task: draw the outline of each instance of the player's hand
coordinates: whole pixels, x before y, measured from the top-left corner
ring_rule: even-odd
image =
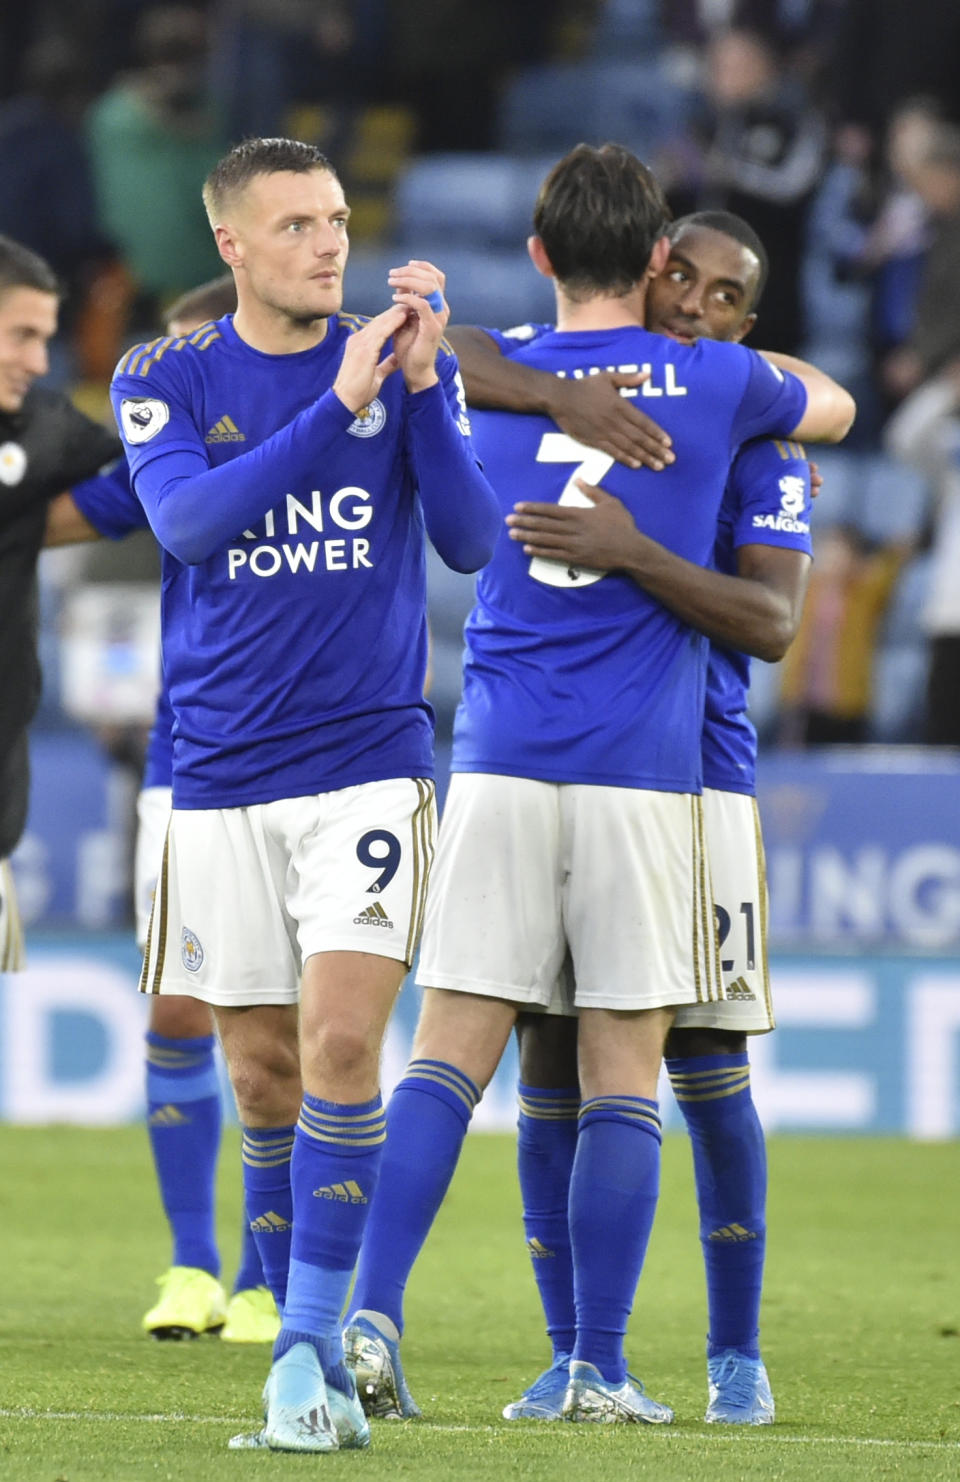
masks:
[[[817,464],[811,460],[807,460],[810,471],[811,498],[814,499],[818,496],[822,488],[824,481]]]
[[[395,305],[374,318],[348,338],[339,371],[331,389],[351,411],[357,413],[375,399],[385,379],[399,367],[399,360],[395,350],[383,357],[382,353],[385,343],[400,330],[406,320],[406,309]]]
[[[605,372],[579,380],[557,379],[549,410],[552,418],[563,431],[582,443],[599,449],[631,468],[646,467],[658,472],[675,460],[670,437],[630,399],[620,396],[620,388],[638,387],[648,378],[648,373]]]
[[[578,506],[525,502],[515,504],[513,513],[506,517],[510,538],[523,544],[523,553],[562,562],[569,565],[608,571],[628,565],[631,546],[638,538],[638,527],[622,502],[601,488],[576,479],[577,486],[591,501],[591,506]]]
[[[444,296],[445,274],[431,263],[421,260],[412,260],[404,267],[391,269],[388,280],[394,291],[394,302],[406,310],[406,320],[394,340],[394,348],[409,391],[415,392],[437,383],[438,378],[435,363],[450,312]]]

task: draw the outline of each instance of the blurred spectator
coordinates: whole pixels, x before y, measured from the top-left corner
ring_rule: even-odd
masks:
[[[118,243],[142,293],[137,323],[154,323],[164,302],[215,273],[220,264],[199,195],[206,174],[226,148],[226,138],[215,117],[205,81],[209,45],[204,15],[191,7],[171,5],[144,12],[134,37],[142,66],[119,80],[96,102],[89,116],[89,139],[104,225]]]
[[[672,181],[671,202],[676,208],[724,209],[746,217],[764,242],[770,255],[770,277],[764,300],[764,345],[768,348],[796,354],[806,336],[801,283],[809,209],[826,162],[827,136],[824,119],[811,105],[799,80],[785,71],[773,42],[757,32],[737,29],[719,33],[708,47],[706,82],[708,110],[700,132],[700,157],[692,166],[689,157],[682,166],[688,177]]]
[[[960,354],[960,129],[942,125],[919,143],[916,159],[908,163],[908,176],[931,221],[930,245],[921,272],[913,325],[907,345],[888,356],[883,374],[890,393],[899,398],[910,392]]]
[[[836,109],[841,126],[838,142],[843,157],[861,162],[880,151],[889,119],[903,101],[919,95],[931,95],[945,115],[960,120],[960,7],[955,0],[845,0],[837,47],[834,92]]]
[[[68,290],[67,315],[73,318],[97,269],[115,257],[115,250],[100,227],[82,120],[90,100],[85,57],[64,38],[52,36],[34,44],[24,56],[19,93],[0,106],[0,230],[34,250],[48,262]]]
[[[780,742],[792,745],[858,743],[869,739],[869,720],[872,703],[874,662],[882,625],[899,572],[913,548],[907,540],[881,546],[873,545],[854,527],[840,525],[817,532],[814,559],[800,631],[782,663]]]
[[[874,439],[896,400],[884,386],[883,367],[889,354],[906,343],[913,329],[918,291],[931,236],[929,214],[914,185],[917,167],[942,123],[936,99],[920,97],[905,101],[889,119],[884,160],[835,163],[830,173],[831,213],[818,212],[817,246],[828,253],[840,282],[862,282],[869,292],[869,312],[866,320],[872,373],[870,406],[860,397],[859,430],[869,429]]]
[[[956,360],[907,399],[888,425],[886,439],[889,450],[897,457],[919,469],[931,479],[934,497],[931,525],[931,561],[923,623],[930,644],[925,736],[930,743],[960,746],[960,360]]]

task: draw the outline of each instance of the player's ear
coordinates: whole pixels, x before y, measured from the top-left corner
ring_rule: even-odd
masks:
[[[218,224],[214,229],[215,240],[219,254],[223,261],[233,268],[241,265],[243,258],[242,251],[239,247],[235,234],[229,226]]]
[[[539,273],[548,278],[552,278],[556,276],[542,241],[537,235],[531,235],[527,240],[527,250],[533,264]]]
[[[742,341],[749,333],[753,328],[757,319],[756,313],[747,314],[738,330],[732,337],[733,342],[738,343]]]
[[[663,271],[669,258],[670,250],[670,239],[664,235],[659,238],[653,248],[647,270],[647,277],[655,277]]]

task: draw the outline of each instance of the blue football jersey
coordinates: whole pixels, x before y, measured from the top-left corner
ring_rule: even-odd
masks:
[[[106,471],[72,486],[71,493],[74,501],[81,513],[100,534],[109,539],[118,540],[139,529],[149,528],[146,515],[131,486],[129,470],[125,460],[121,459]]]
[[[122,460],[107,472],[75,485],[71,492],[77,506],[86,519],[106,538],[120,539],[139,529],[149,528],[144,509],[131,487],[129,471],[126,461]],[[165,681],[162,681],[146,751],[143,787],[171,786],[172,770],[172,726],[173,716]]]
[[[707,642],[622,573],[581,572],[529,557],[504,531],[478,583],[476,605],[467,621],[463,696],[455,723],[453,769],[551,780],[688,792],[699,790]],[[552,332],[499,337],[506,354],[536,368],[577,379],[604,370],[650,371],[637,396],[672,438],[678,461],[661,472],[630,469],[560,433],[546,417],[492,411],[475,414],[475,442],[504,514],[519,500],[587,503],[572,481],[600,483],[624,502],[640,529],[687,559],[708,566],[712,558],[721,501],[731,463],[743,441],[766,434],[788,434],[801,420],[807,402],[803,385],[742,346],[703,341],[689,348],[636,327],[604,331]]]
[[[157,701],[154,720],[147,743],[142,787],[171,787],[173,770],[173,748],[172,733],[174,716],[165,679],[163,677]]]
[[[734,463],[720,514],[714,560],[717,571],[736,575],[738,548],[749,545],[772,545],[812,554],[810,468],[799,443],[763,440],[743,449]],[[702,743],[704,787],[752,795],[755,791],[756,732],[747,714],[751,659],[748,655],[712,644],[707,675],[705,716]]]
[[[278,356],[258,352],[239,338],[230,315],[182,339],[165,338],[129,352],[115,374],[111,392],[136,491],[164,546],[162,593],[163,665],[173,709],[174,803],[180,809],[236,806],[310,794],[394,776],[432,776],[432,711],[421,695],[427,655],[424,532],[412,431],[415,418],[437,417],[469,451],[469,470],[476,472],[455,357],[445,350],[437,359],[441,387],[410,396],[399,372],[387,378],[376,400],[355,417],[331,391],[347,340],[366,320],[344,313],[330,319],[324,341],[306,351]],[[448,497],[454,510],[471,475],[458,467]]]

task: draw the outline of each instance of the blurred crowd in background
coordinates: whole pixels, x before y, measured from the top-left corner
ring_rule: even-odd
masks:
[[[107,417],[106,384],[123,348],[158,333],[165,304],[221,269],[199,197],[202,177],[229,145],[247,134],[290,134],[319,144],[337,167],[353,210],[346,306],[373,314],[388,304],[387,267],[416,254],[445,268],[454,320],[501,326],[552,316],[552,295],[524,255],[533,198],[548,165],[578,141],[615,139],[633,148],[660,175],[675,213],[716,206],[743,214],[766,242],[772,266],[752,344],[805,355],[852,389],[861,410],[848,444],[816,454],[825,482],[815,510],[815,562],[803,630],[782,666],[756,666],[755,717],[766,745],[878,741],[960,745],[960,13],[958,0],[482,0],[224,0],[172,5],[136,0],[40,0],[0,9],[0,229],[43,254],[69,287],[52,372],[85,409]],[[148,538],[111,549],[51,553],[44,561],[46,698],[39,724],[64,725],[57,622],[66,596],[81,582],[154,578],[157,560]],[[436,706],[443,734],[459,687],[459,636],[471,586],[437,566],[432,594]],[[117,753],[137,740],[119,732],[109,738]]]

